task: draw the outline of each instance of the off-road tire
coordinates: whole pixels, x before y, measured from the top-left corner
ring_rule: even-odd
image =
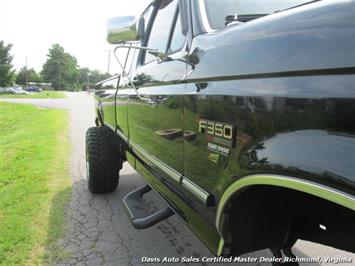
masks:
[[[111,130],[105,127],[90,127],[86,133],[86,167],[88,182],[88,187],[91,192],[97,194],[113,192],[117,188],[119,179],[119,170],[121,170],[122,162],[120,154],[119,144]]]

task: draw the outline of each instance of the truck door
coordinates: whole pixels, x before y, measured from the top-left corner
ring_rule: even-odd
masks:
[[[138,54],[137,50],[123,48],[122,54],[126,54],[127,58],[125,66],[125,73],[121,74],[117,88],[115,100],[116,112],[117,128],[117,132],[126,142],[129,137],[128,122],[128,108],[129,94],[135,93],[130,89],[128,88],[130,81],[129,76],[128,76],[131,71],[133,62],[137,59],[137,54]]]
[[[142,172],[141,167],[150,168],[155,174],[151,176],[144,174],[150,185],[167,199],[184,218],[187,213],[183,195],[179,193],[179,185],[184,166],[183,155],[183,95],[185,87],[183,81],[186,75],[186,63],[180,59],[184,57],[185,37],[182,33],[179,12],[178,1],[162,1],[155,8],[147,29],[147,33],[143,45],[158,50],[163,56],[152,55],[148,52],[141,51],[140,59],[135,73],[132,78],[137,93],[129,95],[128,120],[130,138],[129,142],[133,150],[141,160],[136,163],[138,172]]]

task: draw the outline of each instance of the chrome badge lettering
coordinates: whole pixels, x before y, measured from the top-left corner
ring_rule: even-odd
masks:
[[[215,122],[206,120],[200,120],[199,123],[199,132],[203,134],[207,133],[207,134],[216,136],[231,140],[233,139],[234,134],[235,130],[233,125],[220,123]]]

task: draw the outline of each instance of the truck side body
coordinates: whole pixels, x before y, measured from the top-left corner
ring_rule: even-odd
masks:
[[[215,255],[236,255],[260,249],[293,243],[300,238],[355,252],[355,119],[355,1],[323,1],[256,19],[241,25],[231,25],[222,30],[208,32],[198,1],[171,2],[167,8],[175,8],[174,15],[166,24],[171,30],[166,46],[172,45],[177,28],[187,27],[187,31],[176,39],[181,46],[176,49],[168,49],[168,58],[154,58],[143,50],[130,50],[128,76],[119,76],[103,84],[103,89],[95,93],[98,123],[111,129],[124,144],[125,159],[142,175],[147,183],[157,192]],[[146,20],[146,31],[142,46],[150,47],[149,37],[155,29],[154,19],[161,11],[158,4],[153,4]],[[289,243],[283,243],[286,235]]]

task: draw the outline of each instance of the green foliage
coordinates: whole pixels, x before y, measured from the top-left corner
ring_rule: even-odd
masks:
[[[114,44],[118,44],[124,40],[136,40],[137,37],[135,33],[130,31],[131,32],[126,32],[124,33],[120,32],[119,34],[111,33],[108,35],[107,40],[110,43]]]
[[[111,75],[107,73],[104,74],[97,70],[91,70],[88,68],[80,68],[80,76],[79,81],[81,89],[85,90],[89,88],[94,88],[96,83],[97,83],[110,77],[111,77]]]
[[[59,110],[39,109],[33,106],[4,103],[0,103],[0,233],[0,265],[39,265],[41,259],[55,252],[52,247],[55,239],[63,235],[63,227],[64,207],[70,196],[70,184],[68,158],[69,144],[67,137],[68,121],[68,116],[65,111]]]
[[[181,167],[180,163],[177,163],[177,158],[180,158],[180,162],[182,162],[182,146],[183,138],[178,138],[173,141],[164,138],[155,133],[156,131],[176,128],[180,128],[182,125],[182,109],[172,109],[168,108],[162,104],[158,104],[155,108],[148,108],[138,102],[132,101],[130,105],[129,116],[134,123],[129,125],[132,138],[138,143],[144,144],[144,148],[149,151],[152,155],[156,156],[161,159],[164,158],[164,162],[168,165],[175,167],[179,172]],[[123,128],[127,128],[126,121],[120,120],[120,126]],[[115,114],[109,111],[106,113]],[[125,108],[123,104],[120,108]],[[105,120],[109,118],[105,116]]]
[[[14,78],[14,72],[12,69],[12,64],[13,56],[10,55],[10,51],[12,46],[12,44],[5,45],[3,41],[0,41],[0,87],[6,87],[12,85]]]
[[[25,85],[26,83],[26,73],[27,75],[27,81],[30,82],[34,82],[39,83],[41,82],[41,78],[40,77],[37,73],[33,68],[26,70],[26,67],[22,67],[17,75],[16,80],[16,84],[20,84]]]
[[[182,97],[171,97],[167,99],[164,103],[165,106],[171,109],[185,108],[184,107],[184,98]]]
[[[79,84],[80,73],[77,62],[76,58],[68,53],[65,52],[63,47],[58,44],[53,44],[49,51],[47,60],[44,65],[41,73],[44,82],[52,83],[52,86],[57,90],[74,90]]]

